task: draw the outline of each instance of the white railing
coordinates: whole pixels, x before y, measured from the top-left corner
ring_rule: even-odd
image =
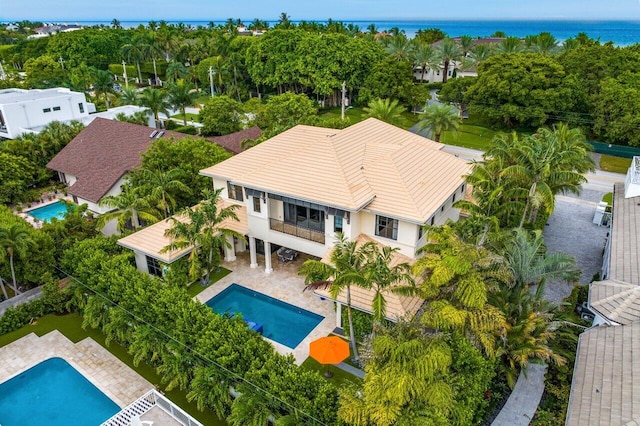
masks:
[[[155,407],[157,407],[161,409],[179,423],[185,426],[204,426],[164,396],[155,390],[151,390],[145,394],[100,425],[103,426],[127,426],[131,425],[134,418],[139,417]]]

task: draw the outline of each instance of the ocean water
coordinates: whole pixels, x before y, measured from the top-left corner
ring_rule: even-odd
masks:
[[[413,37],[418,29],[439,28],[452,37],[464,35],[475,37],[489,36],[496,31],[502,31],[511,36],[521,37],[546,32],[553,34],[558,40],[563,41],[582,32],[604,43],[610,41],[616,45],[623,46],[640,43],[640,21],[581,21],[559,20],[414,20],[341,20],[346,24],[358,25],[363,32],[372,22],[380,32],[396,26],[405,32],[407,36]],[[121,21],[123,28],[129,28],[146,25],[149,21]],[[206,27],[210,21],[182,21],[185,25],[189,25],[195,28],[202,26]],[[110,21],[77,22],[83,25],[110,25]],[[223,24],[225,21],[213,20],[217,24]],[[268,21],[271,27],[278,21]],[[176,24],[180,21],[166,21],[172,24]],[[251,20],[244,20],[245,25],[249,24]],[[325,22],[323,19],[317,22]],[[297,23],[300,21],[291,21]]]

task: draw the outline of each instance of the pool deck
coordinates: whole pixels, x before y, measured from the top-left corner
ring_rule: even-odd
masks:
[[[307,257],[299,256],[297,260],[285,263],[277,263],[277,257],[273,254],[273,272],[267,274],[264,270],[264,256],[258,255],[258,262],[261,266],[251,269],[248,253],[237,253],[237,260],[230,262],[223,262],[222,266],[232,271],[232,272],[197,295],[196,299],[204,303],[221,292],[233,283],[243,286],[304,309],[323,316],[325,318],[302,341],[294,350],[286,346],[269,339],[265,339],[272,343],[278,353],[285,354],[293,354],[297,365],[301,364],[309,355],[309,345],[311,341],[329,335],[336,326],[336,315],[333,302],[328,300],[322,300],[309,291],[303,292],[304,286],[304,278],[297,275],[297,271]]]
[[[50,358],[59,357],[66,361],[121,408],[125,407],[154,387],[154,386],[89,337],[75,344],[55,329],[54,331],[40,337],[32,333],[5,346],[0,348],[0,359],[4,360],[0,365],[0,383],[4,382],[34,366]]]
[[[53,204],[61,200],[72,202],[74,201],[71,197],[60,194],[55,194],[51,200],[45,199],[44,195],[41,202],[33,202],[30,207],[20,212],[14,211],[14,214],[24,219],[34,227],[38,229],[42,227],[43,221],[39,220],[27,213],[32,210],[43,207],[48,205]]]

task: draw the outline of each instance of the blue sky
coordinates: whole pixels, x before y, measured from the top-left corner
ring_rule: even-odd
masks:
[[[102,0],[0,0],[0,22],[25,19],[51,21],[109,20],[116,18],[122,21],[131,20],[166,20],[171,21],[184,20],[219,21],[231,17],[249,21],[255,18],[270,20],[276,19],[283,10],[294,20],[303,19],[314,19],[323,20],[328,18],[348,20],[387,19],[510,19],[514,18],[535,19],[585,19],[594,20],[611,19],[640,20],[640,0],[448,0],[325,0],[319,1],[297,0]]]

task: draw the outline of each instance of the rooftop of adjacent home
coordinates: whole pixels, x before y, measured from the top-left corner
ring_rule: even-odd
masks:
[[[52,98],[56,98],[74,93],[75,94],[82,94],[78,92],[74,92],[66,88],[33,89],[28,90],[16,88],[0,89],[0,104],[4,105],[9,104],[40,100]]]
[[[417,223],[424,223],[440,208],[463,183],[463,176],[470,171],[470,166],[464,161],[440,150],[444,145],[372,118],[341,130],[299,125],[225,161],[201,171],[203,175],[224,180],[253,189],[290,197],[350,211],[365,210]]]

